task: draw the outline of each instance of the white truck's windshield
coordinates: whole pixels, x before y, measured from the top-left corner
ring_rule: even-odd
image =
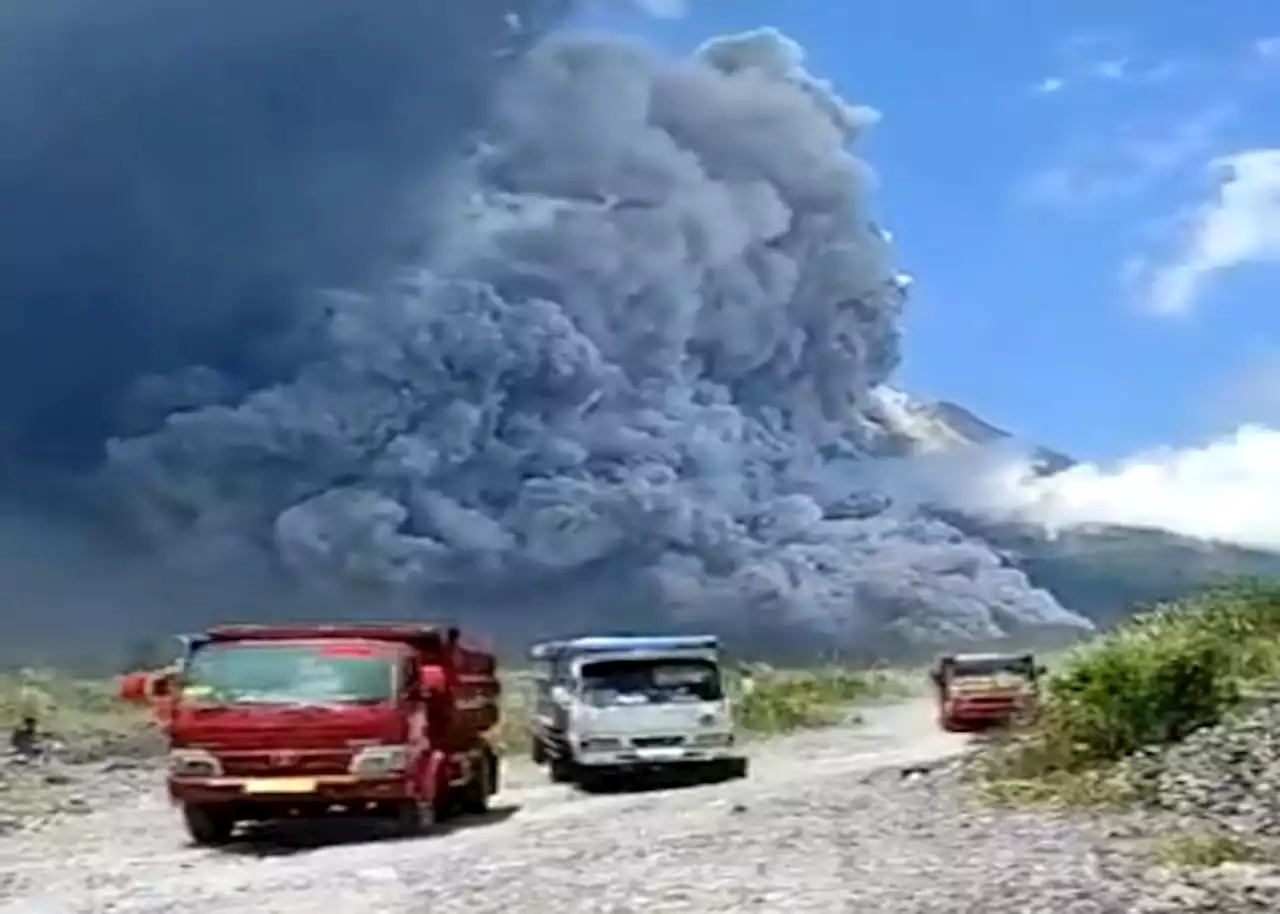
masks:
[[[315,704],[356,703],[381,703],[389,700],[395,695],[396,659],[382,648],[357,645],[276,644],[259,642],[209,645],[195,652],[188,661],[183,678],[183,698],[213,702]]]
[[[581,670],[581,692],[586,702],[599,706],[639,703],[660,703],[682,701],[717,701],[723,697],[719,668],[712,660],[676,658],[649,658],[640,659],[603,660],[584,664]]]

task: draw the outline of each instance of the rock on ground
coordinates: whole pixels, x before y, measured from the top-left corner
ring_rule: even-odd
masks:
[[[962,914],[1098,914],[1199,909],[1158,907],[1179,890],[1194,896],[1195,886],[1144,878],[1116,845],[1106,823],[1026,813],[997,812],[969,807],[948,774],[930,770],[932,763],[963,751],[961,739],[936,732],[927,707],[919,702],[869,710],[867,726],[807,733],[756,748],[750,780],[654,793],[588,796],[545,782],[539,772],[516,768],[490,820],[416,840],[318,844],[304,831],[215,851],[190,849],[158,790],[70,821],[0,839],[0,906],[1,914],[175,914],[313,914],[317,910],[444,914],[564,914],[714,914],[718,912]],[[1217,907],[1226,914],[1253,908]]]
[[[1179,744],[1144,751],[1127,763],[1128,773],[1157,806],[1175,813],[1194,815],[1237,833],[1280,838],[1280,704],[1268,704],[1196,732]]]

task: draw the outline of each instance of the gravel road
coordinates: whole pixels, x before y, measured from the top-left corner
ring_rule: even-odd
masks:
[[[157,785],[73,820],[0,839],[0,914],[170,914],[302,914],[306,912],[520,914],[655,914],[740,912],[984,912],[1079,914],[1139,910],[1131,880],[1110,876],[1089,827],[1051,817],[965,811],[942,775],[905,773],[961,753],[963,739],[938,732],[926,704],[916,701],[869,709],[862,725],[806,733],[758,746],[748,781],[647,793],[589,796],[544,781],[540,773],[515,764],[490,818],[422,839],[327,843],[305,834],[283,844],[246,844],[219,850],[191,849]]]

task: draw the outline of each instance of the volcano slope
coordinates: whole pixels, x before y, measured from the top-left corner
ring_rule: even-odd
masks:
[[[959,737],[938,733],[927,703],[907,701],[866,709],[866,724],[811,732],[757,745],[748,781],[651,793],[587,796],[542,781],[540,774],[516,765],[489,821],[461,824],[446,832],[414,840],[343,843],[330,836],[281,833],[216,851],[191,849],[154,782],[96,812],[43,829],[0,838],[0,912],[183,914],[300,914],[332,909],[399,914],[424,911],[521,912],[814,912],[1099,912],[1131,910],[1143,893],[1124,870],[1111,871],[1097,852],[1103,837],[1084,825],[1050,817],[965,810],[944,775],[923,770],[964,750]]]

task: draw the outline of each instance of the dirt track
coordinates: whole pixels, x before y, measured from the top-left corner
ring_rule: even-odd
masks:
[[[761,746],[755,753],[749,781],[652,793],[588,796],[545,782],[540,774],[516,763],[488,821],[459,824],[446,833],[409,841],[372,840],[336,844],[298,838],[285,844],[249,843],[218,851],[191,849],[159,790],[50,829],[0,838],[0,914],[105,914],[111,912],[218,914],[237,912],[268,914],[455,912],[517,914],[715,912],[942,912],[1127,911],[1130,904],[1099,872],[1090,837],[1073,824],[1037,818],[963,815],[932,777],[903,777],[900,769],[946,758],[964,749],[962,739],[937,732],[926,706],[911,702],[869,710],[866,725],[813,732]]]

